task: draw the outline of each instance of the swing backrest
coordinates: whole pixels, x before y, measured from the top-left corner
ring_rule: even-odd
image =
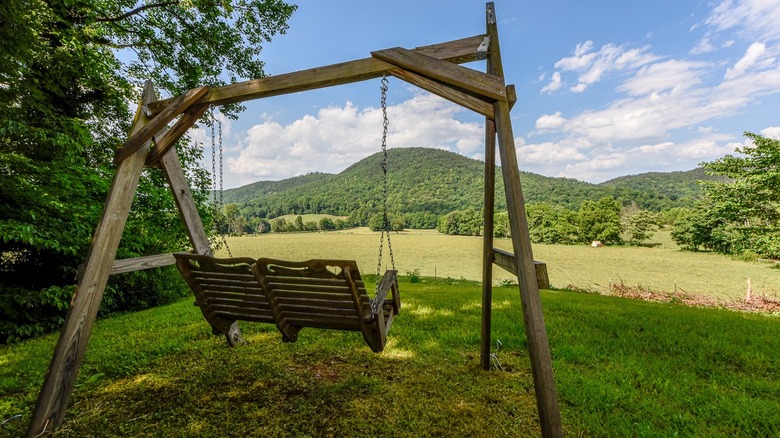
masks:
[[[254,270],[266,293],[273,314],[280,329],[291,341],[295,340],[297,329],[304,327],[312,327],[360,331],[364,321],[371,313],[370,301],[355,260],[311,260],[298,262],[261,258],[254,264]]]
[[[255,260],[249,257],[229,258],[217,258],[189,253],[174,253],[177,260],[177,267],[184,277],[196,297],[196,302],[207,320],[217,330],[227,334],[231,324],[238,320],[273,323],[274,319],[264,290],[258,282],[252,270]]]

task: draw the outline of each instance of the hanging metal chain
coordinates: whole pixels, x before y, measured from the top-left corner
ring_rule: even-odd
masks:
[[[383,118],[383,130],[381,142],[381,149],[383,154],[383,158],[381,164],[383,175],[383,225],[381,233],[377,269],[377,277],[381,276],[382,255],[384,243],[384,237],[387,233],[387,241],[392,269],[395,270],[395,265],[393,252],[391,244],[390,232],[391,230],[388,215],[387,203],[388,197],[388,184],[387,173],[388,167],[387,136],[389,123],[389,119],[387,113],[387,94],[389,81],[386,74],[384,74],[381,83],[381,97],[380,101]]]
[[[229,256],[232,257],[232,253],[226,239],[225,235],[221,230],[222,221],[221,219],[224,214],[223,185],[223,150],[222,123],[214,115],[213,106],[211,109],[211,140],[212,162],[212,201],[214,222],[214,229],[220,239],[221,246],[224,246]],[[219,183],[217,188],[217,148],[218,150],[219,166],[219,172],[218,179]],[[218,134],[215,130],[215,125],[218,125]],[[217,134],[218,136],[218,148],[216,144]]]

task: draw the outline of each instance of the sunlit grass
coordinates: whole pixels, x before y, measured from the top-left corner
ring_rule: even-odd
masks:
[[[283,343],[275,325],[242,323],[242,330],[251,343],[231,349],[211,331],[190,299],[171,305],[97,322],[64,425],[54,436],[503,436],[533,436],[539,433],[532,379],[523,331],[518,290],[514,286],[494,289],[493,350],[505,371],[482,372],[479,367],[480,284],[458,281],[423,279],[425,283],[401,283],[404,306],[393,325],[385,352],[373,355],[358,333],[303,329],[296,344]],[[542,296],[566,436],[777,436],[780,432],[780,327],[776,317],[645,302],[564,291],[543,291]],[[0,348],[6,366],[0,367],[0,420],[22,413],[23,418],[6,423],[9,436],[23,435],[57,337],[51,335]]]

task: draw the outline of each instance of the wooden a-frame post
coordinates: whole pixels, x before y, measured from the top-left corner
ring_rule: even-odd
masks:
[[[156,100],[151,82],[147,84],[128,138],[115,155],[117,169],[102,216],[97,228],[28,429],[28,436],[37,436],[56,427],[62,423],[92,327],[109,275],[174,264],[174,255],[164,254],[125,260],[114,260],[136,188],[144,165],[161,167],[166,176],[195,253],[210,254],[208,240],[178,158],[173,148],[176,141],[193,125],[209,106],[234,103],[366,80],[390,74],[485,116],[485,216],[483,264],[482,368],[489,369],[492,264],[496,264],[518,276],[524,323],[542,432],[545,437],[562,437],[562,427],[551,360],[525,212],[509,111],[516,99],[513,85],[505,85],[499,47],[494,4],[487,3],[487,34],[409,50],[396,48],[373,52],[369,58],[243,82],[215,88],[199,87],[172,99]],[[495,155],[496,143],[500,154],[514,253],[510,253],[493,248],[492,232],[495,191]],[[457,65],[487,58],[487,74]],[[178,117],[178,121],[169,129],[168,125]]]
[[[86,348],[93,324],[110,274],[171,264],[172,256],[166,255],[138,258],[132,263],[115,263],[115,257],[140,177],[149,153],[148,145],[151,138],[165,129],[162,123],[158,129],[141,142],[135,150],[119,162],[101,218],[97,226],[86,261],[81,270],[68,313],[40,392],[27,432],[30,437],[37,436],[60,425],[63,421],[67,407]],[[164,154],[161,162],[194,249],[203,254],[210,253],[209,243],[176,152]],[[152,84],[148,82],[143,90],[142,98],[130,131],[130,139],[134,138],[156,120],[147,116],[143,110],[144,106],[157,100]],[[185,102],[172,110],[183,112],[189,104]]]

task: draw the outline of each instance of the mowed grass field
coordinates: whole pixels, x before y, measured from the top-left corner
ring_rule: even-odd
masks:
[[[764,295],[774,298],[780,297],[780,268],[772,263],[739,261],[720,254],[687,252],[679,250],[669,237],[669,233],[661,231],[649,241],[657,247],[602,247],[555,245],[533,245],[534,258],[547,264],[551,283],[554,288],[574,287],[599,292],[608,292],[610,282],[662,292],[680,291],[704,294],[720,299],[733,300],[745,297],[748,277],[751,279],[753,295]],[[228,244],[234,256],[268,257],[295,260],[317,258],[356,259],[363,273],[376,273],[380,235],[365,228],[318,233],[274,234],[227,238]],[[448,236],[433,230],[407,230],[390,236],[396,267],[401,275],[417,271],[419,276],[474,280],[481,280],[482,237]],[[498,284],[505,280],[515,281],[512,275],[495,265],[494,270],[494,283]],[[512,245],[510,239],[495,239],[495,247],[511,251]],[[390,265],[389,254],[385,246],[382,270]],[[218,255],[227,256],[223,249]]]
[[[539,436],[539,425],[517,287],[499,287],[494,290],[492,348],[502,369],[488,372],[479,369],[481,286],[475,282],[441,280],[412,283],[403,276],[400,285],[403,307],[388,336],[385,352],[374,355],[358,333],[303,328],[296,343],[284,343],[274,324],[240,323],[249,344],[229,348],[222,337],[215,336],[190,298],[166,306],[107,318],[96,323],[64,424],[53,437],[450,437]],[[541,292],[565,434],[570,437],[780,437],[780,326],[777,317],[718,309],[707,309],[561,290]],[[57,337],[51,334],[0,348],[0,422],[0,437],[23,437]]]

